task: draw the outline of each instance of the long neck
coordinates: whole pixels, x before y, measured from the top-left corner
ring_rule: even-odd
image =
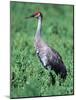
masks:
[[[42,22],[42,19],[40,15],[38,18],[38,24],[36,33],[35,37],[36,41],[38,39],[40,39],[41,35]]]

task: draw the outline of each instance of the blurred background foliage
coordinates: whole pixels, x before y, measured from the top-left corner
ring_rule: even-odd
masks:
[[[73,6],[71,5],[63,5],[45,4],[28,3],[16,2],[12,2],[14,1],[10,2],[10,15],[11,27],[10,25],[11,31],[10,35],[11,39],[11,81],[11,98],[19,97],[23,97],[42,96],[63,95],[66,95],[73,94],[74,90],[73,89]],[[24,18],[39,10],[43,15],[43,21],[42,28],[43,32],[42,33],[42,37],[47,43],[58,51],[62,57],[67,69],[68,73],[66,81],[60,86],[59,87],[59,82],[57,78],[56,76],[56,83],[53,87],[51,83],[50,82],[50,86],[48,86],[48,71],[45,69],[44,69],[36,55],[34,45],[34,38],[37,26],[37,19],[28,19]]]

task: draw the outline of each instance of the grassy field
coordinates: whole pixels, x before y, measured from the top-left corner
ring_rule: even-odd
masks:
[[[73,94],[74,90],[73,89],[73,6],[67,5],[65,5],[41,4],[25,3],[11,2],[10,6],[11,22],[11,64],[11,98],[22,97],[44,96],[48,96]],[[48,71],[45,69],[44,69],[35,53],[34,42],[34,38],[37,26],[37,20],[35,19],[30,19],[28,20],[24,17],[26,17],[37,11],[39,9],[43,14],[43,21],[42,28],[43,32],[42,33],[42,38],[51,46],[59,52],[66,66],[68,74],[66,79],[65,82],[64,81],[60,87],[57,77],[56,78],[56,84],[52,86],[51,82],[49,87],[48,82]]]

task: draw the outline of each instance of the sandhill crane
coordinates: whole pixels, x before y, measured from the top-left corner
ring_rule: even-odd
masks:
[[[65,66],[62,60],[62,58],[58,52],[54,49],[50,47],[45,43],[41,37],[42,25],[42,19],[43,17],[41,12],[37,12],[35,13],[29,17],[26,18],[28,18],[32,17],[33,19],[33,17],[37,18],[38,22],[37,31],[36,30],[35,41],[35,46],[36,52],[41,62],[45,69],[50,70],[51,72],[51,70],[55,71],[56,75],[60,75],[61,78],[65,80],[67,75],[67,71]]]

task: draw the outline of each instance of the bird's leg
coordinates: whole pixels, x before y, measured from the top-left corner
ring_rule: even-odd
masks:
[[[63,82],[62,81],[64,80],[62,80],[60,75],[58,75],[59,85],[60,86],[61,86]]]
[[[54,84],[55,86],[55,74],[54,76],[53,71],[51,71],[50,67],[48,68],[49,74],[49,78],[48,85],[49,87],[51,82],[53,86]]]

